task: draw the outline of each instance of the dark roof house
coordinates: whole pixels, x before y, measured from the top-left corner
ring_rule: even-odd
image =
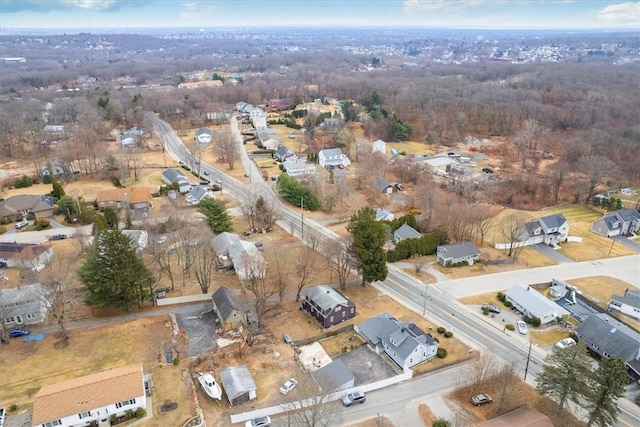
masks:
[[[244,365],[234,367],[230,367],[225,369],[220,372],[221,383],[227,396],[231,406],[235,406],[240,404],[257,398],[257,388],[246,366]]]
[[[237,328],[241,325],[246,325],[246,317],[242,308],[237,298],[233,295],[229,289],[224,286],[220,286],[212,295],[213,309],[219,320],[223,331],[226,332]]]
[[[632,234],[637,233],[640,229],[640,212],[634,209],[625,209],[614,212],[610,212],[606,214],[600,219],[593,222],[591,227],[591,231],[597,234],[607,237]]]
[[[325,329],[335,325],[355,317],[356,313],[356,309],[355,304],[330,286],[322,285],[308,289],[301,308],[319,322]]]
[[[43,265],[49,262],[53,256],[53,251],[52,246],[48,245],[31,244],[23,243],[16,243],[0,242],[0,261],[4,261],[8,267],[21,267],[31,269],[39,265]]]
[[[396,244],[406,239],[415,238],[421,238],[422,234],[409,225],[405,223],[400,227],[396,230],[395,230],[393,238],[394,244]]]
[[[453,265],[463,262],[466,262],[471,265],[480,257],[481,253],[475,244],[471,242],[462,241],[450,244],[442,245],[437,247],[437,262],[444,266]]]
[[[337,359],[315,371],[312,375],[317,383],[323,391],[323,393],[326,393],[345,390],[355,386],[355,379],[353,375],[345,364],[341,359]]]
[[[389,182],[379,177],[377,178],[376,179],[376,183],[380,191],[384,193],[388,194],[392,193],[393,189],[393,184],[392,186]]]
[[[21,218],[29,213],[33,213],[37,218],[46,217],[53,215],[53,200],[50,196],[27,195],[18,195],[9,197],[3,201],[0,202],[0,217],[7,220],[14,221],[18,218]]]
[[[640,321],[640,290],[627,289],[624,295],[613,295],[609,303],[609,310],[619,311]]]

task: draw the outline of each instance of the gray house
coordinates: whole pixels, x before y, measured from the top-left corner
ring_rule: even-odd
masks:
[[[394,244],[398,244],[401,241],[412,238],[421,238],[422,234],[409,225],[404,223],[402,226],[397,229],[394,233],[393,240]]]
[[[517,285],[505,291],[505,296],[506,300],[511,302],[515,308],[524,314],[533,317],[538,317],[543,325],[554,321],[560,318],[567,317],[571,314],[557,303],[547,298],[530,286],[521,285]]]
[[[437,247],[437,262],[443,266],[454,265],[461,262],[466,262],[471,265],[480,258],[481,252],[474,243],[465,241],[442,245]]]
[[[383,208],[376,208],[376,221],[384,221],[388,220],[390,221],[394,219],[395,217],[393,213]]]
[[[176,169],[167,169],[162,172],[162,179],[165,184],[170,184],[174,183],[178,184],[179,190],[181,193],[185,193],[191,189],[191,185],[186,177],[183,173]]]
[[[379,177],[377,178],[376,179],[376,183],[380,191],[385,194],[391,194],[393,190],[393,184],[392,186],[389,182]]]
[[[576,330],[576,336],[579,340],[584,341],[588,349],[592,350],[602,357],[616,357],[623,360],[635,378],[640,378],[640,334],[614,318],[604,313],[589,315],[585,320]]]
[[[257,399],[257,388],[246,366],[244,365],[234,367],[230,367],[225,369],[220,372],[221,382],[231,406],[235,406],[251,400]]]
[[[31,269],[37,266],[46,264],[53,258],[53,250],[51,245],[44,245],[24,243],[10,243],[0,242],[0,260],[6,263],[8,267],[14,267]]]
[[[439,344],[412,322],[400,322],[388,313],[383,313],[354,326],[354,330],[368,342],[373,347],[377,354],[385,353],[404,370],[412,367],[436,356]]]
[[[28,325],[40,323],[44,321],[47,313],[47,305],[43,298],[43,294],[44,290],[40,284],[32,284],[19,287],[5,289],[0,291],[0,315],[3,316],[3,322],[6,327],[11,327],[23,325]]]
[[[341,359],[337,359],[315,371],[312,375],[314,379],[323,391],[325,393],[345,390],[355,386],[355,378]]]
[[[237,299],[225,286],[220,286],[212,295],[213,309],[220,322],[222,328],[224,332],[236,329],[241,325],[246,325],[246,318],[245,313]]]
[[[640,229],[640,212],[634,209],[625,209],[605,214],[602,218],[593,222],[591,227],[591,231],[597,234],[607,237],[632,234],[637,233]]]
[[[640,320],[640,290],[635,290],[627,289],[624,295],[613,295],[609,303],[608,309],[618,311],[636,319]]]

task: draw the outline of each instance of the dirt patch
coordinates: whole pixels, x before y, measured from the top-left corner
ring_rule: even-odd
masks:
[[[352,424],[348,424],[349,427],[394,427],[395,425],[391,419],[385,416],[375,417],[358,423]]]
[[[606,276],[593,276],[569,280],[568,282],[576,286],[591,300],[606,310],[609,301],[614,294],[619,295],[623,295],[627,289],[637,289],[632,285],[621,280]]]
[[[430,409],[428,405],[424,404],[419,404],[418,407],[418,414],[423,422],[424,426],[432,426],[433,422],[437,420],[438,419],[433,413]]]

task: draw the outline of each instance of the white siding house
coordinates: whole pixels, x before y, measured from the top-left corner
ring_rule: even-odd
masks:
[[[569,312],[561,306],[543,295],[530,286],[518,285],[507,290],[505,294],[506,300],[511,302],[516,309],[526,315],[539,318],[542,324],[546,324],[569,315]]]
[[[340,148],[333,148],[331,149],[327,149],[321,150],[318,154],[318,160],[321,167],[325,168],[328,166],[337,166],[341,164],[345,167],[349,166],[351,163],[348,157],[344,154],[342,152]]]

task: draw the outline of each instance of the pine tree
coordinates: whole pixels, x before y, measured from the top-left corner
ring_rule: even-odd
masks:
[[[231,216],[227,212],[223,203],[213,198],[204,198],[199,202],[197,210],[205,216],[205,220],[210,229],[216,234],[233,231]]]
[[[388,272],[386,264],[386,254],[383,248],[385,240],[385,226],[375,218],[375,210],[369,207],[366,207],[359,210],[351,219],[347,229],[352,236],[355,258],[359,261],[362,272],[362,285],[377,280],[384,280],[387,276]]]
[[[149,295],[154,282],[153,276],[136,253],[136,248],[129,237],[116,229],[109,229],[99,233],[95,238],[94,246],[88,250],[85,260],[78,273],[84,285],[89,290],[88,304],[98,307],[114,307],[128,309],[137,303],[141,307]]]
[[[605,358],[600,361],[598,369],[594,373],[592,377],[592,384],[586,397],[592,408],[587,426],[597,425],[601,427],[612,425],[615,423],[618,413],[617,400],[624,394],[627,377],[625,362],[618,358]]]

